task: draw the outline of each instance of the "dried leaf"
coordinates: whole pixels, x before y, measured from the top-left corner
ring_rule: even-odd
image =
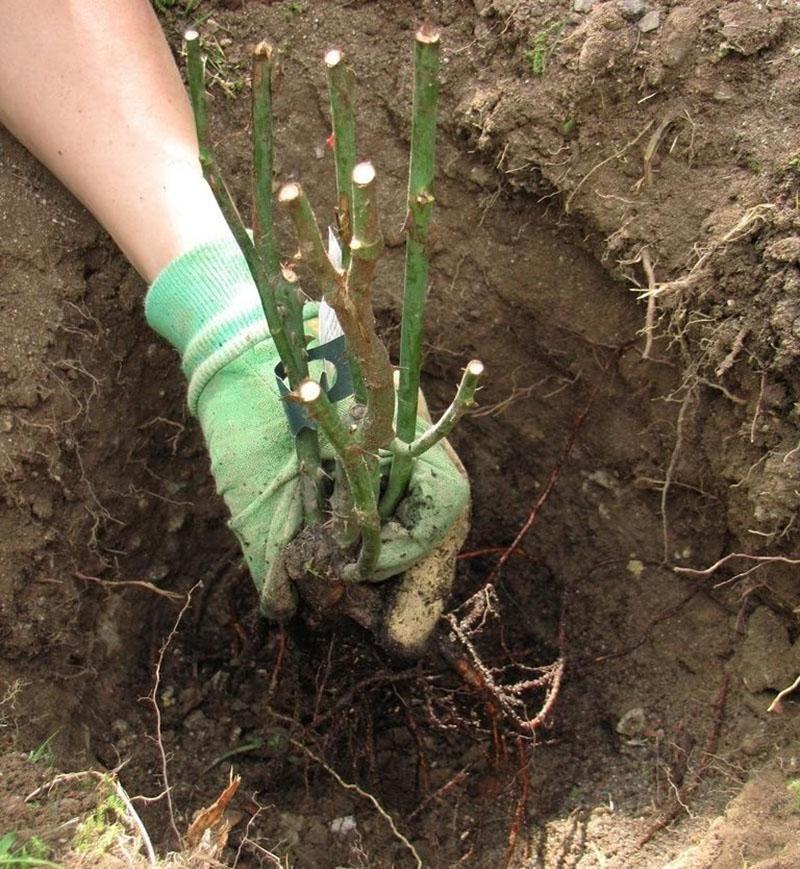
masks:
[[[213,837],[221,836],[226,839],[230,825],[226,823],[223,816],[228,806],[239,787],[241,779],[238,775],[231,778],[229,783],[217,799],[212,805],[197,812],[184,838],[185,845],[190,848],[197,846],[207,830],[211,830]]]

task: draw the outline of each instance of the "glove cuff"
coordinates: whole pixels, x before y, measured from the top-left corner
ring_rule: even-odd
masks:
[[[178,350],[182,358],[182,368],[189,382],[188,404],[191,412],[195,413],[198,398],[203,388],[215,373],[226,364],[269,334],[258,293],[243,255],[234,239],[222,239],[198,246],[175,259],[159,273],[145,297],[145,316],[151,327]]]
[[[145,316],[150,326],[178,350],[182,358],[182,368],[189,382],[187,401],[191,413],[195,415],[200,394],[211,379],[219,370],[250,348],[270,335],[258,292],[245,259],[235,239],[227,238],[203,244],[177,257],[160,272],[145,297]],[[304,321],[317,315],[317,305],[307,305],[304,310]]]

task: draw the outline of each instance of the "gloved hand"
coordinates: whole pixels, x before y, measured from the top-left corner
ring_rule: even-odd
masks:
[[[278,355],[269,334],[256,289],[240,250],[232,239],[203,245],[176,259],[161,272],[146,295],[145,312],[149,324],[181,353],[183,370],[189,380],[188,403],[190,411],[199,418],[206,439],[218,492],[224,497],[231,513],[230,526],[238,537],[253,580],[260,593],[261,611],[270,618],[286,618],[294,612],[297,599],[282,562],[281,551],[301,529],[303,520],[297,459],[274,376]],[[453,537],[453,526],[468,511],[469,489],[464,472],[452,460],[443,442],[417,460],[406,500],[399,506],[396,518],[384,525],[384,544],[374,579],[382,580],[408,570]],[[402,604],[390,605],[388,620],[401,614]],[[304,319],[316,317],[316,305],[306,305]]]

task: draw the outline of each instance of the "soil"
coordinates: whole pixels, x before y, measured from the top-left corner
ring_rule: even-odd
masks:
[[[451,610],[482,587],[540,499],[544,502],[520,545],[503,563],[478,642],[481,653],[513,678],[563,662],[561,687],[535,739],[521,738],[491,700],[458,676],[438,651],[403,669],[352,626],[291,624],[284,630],[263,622],[207,467],[201,432],[185,409],[185,387],[173,352],[149,331],[142,314],[143,284],[96,223],[13,139],[0,130],[0,641],[0,831],[41,838],[52,859],[67,865],[125,865],[118,845],[89,859],[73,847],[88,793],[68,779],[28,804],[23,798],[58,771],[115,770],[160,855],[178,849],[195,812],[218,799],[233,769],[243,779],[207,849],[183,852],[184,865],[400,866],[423,866],[640,867],[791,867],[800,865],[797,789],[800,711],[791,693],[769,713],[770,702],[800,673],[797,499],[800,488],[800,129],[800,17],[794,0],[574,0],[203,2],[186,18],[182,2],[158,4],[172,46],[196,18],[215,53],[212,129],[221,163],[243,205],[249,206],[247,46],[268,34],[281,51],[276,89],[277,175],[300,177],[320,211],[334,199],[322,54],[335,44],[347,53],[357,76],[360,149],[379,169],[386,227],[401,227],[409,130],[412,32],[422,18],[442,27],[442,116],[424,384],[434,415],[446,406],[465,361],[480,356],[489,371],[478,408],[452,438],[473,482],[473,525],[460,564]],[[376,308],[381,328],[396,359],[402,250],[391,248],[379,268]],[[546,698],[526,693],[531,718]]]

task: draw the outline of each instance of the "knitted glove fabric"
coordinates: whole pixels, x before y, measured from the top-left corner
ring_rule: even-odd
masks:
[[[274,375],[279,356],[269,333],[255,285],[239,248],[231,239],[198,246],[169,264],[156,278],[145,299],[145,314],[150,326],[178,350],[188,382],[188,409],[200,419],[218,492],[222,495],[232,515],[229,524],[239,540],[252,577],[260,595],[262,613],[273,618],[286,618],[294,612],[297,598],[283,566],[281,551],[302,528],[303,518],[297,458]],[[468,486],[440,444],[417,461],[408,494],[393,520],[384,524],[384,545],[374,579],[379,580],[401,573],[439,545],[470,498]],[[304,320],[316,318],[318,305],[306,304]],[[323,449],[323,458],[333,457]],[[420,431],[428,425],[420,421]]]

